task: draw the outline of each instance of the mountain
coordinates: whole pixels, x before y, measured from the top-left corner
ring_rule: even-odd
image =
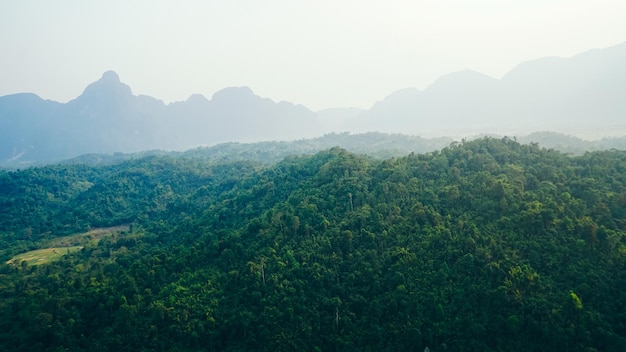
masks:
[[[168,104],[149,96],[137,95],[112,71],[105,72],[99,80],[89,85],[79,97],[65,104],[44,100],[33,94],[18,94],[0,97],[0,165],[20,166],[40,162],[52,162],[84,154],[121,152],[128,153],[156,149],[181,150],[228,142],[282,141],[316,137],[329,132],[380,132],[429,137],[451,136],[464,138],[482,134],[523,135],[538,131],[553,131],[590,139],[602,137],[622,137],[626,131],[626,68],[626,43],[609,48],[592,50],[570,58],[549,57],[522,63],[499,80],[468,69],[441,77],[423,91],[413,88],[398,90],[366,110],[349,108],[331,109],[314,112],[301,105],[259,97],[248,87],[229,87],[217,92],[209,99],[201,95],[192,95],[185,101]]]
[[[271,166],[245,161],[223,163],[183,157],[154,156],[96,167],[84,165],[49,165],[0,174],[0,351],[529,351],[626,351],[626,151],[598,151],[574,157],[534,145],[522,145],[508,138],[486,138],[452,145],[436,152],[377,160],[334,148],[313,155],[287,158]]]
[[[570,58],[544,58],[520,64],[499,80],[470,70],[453,73],[442,77],[424,90],[406,89],[394,93],[362,113],[344,129],[355,132],[371,131],[398,132],[423,135],[460,135],[467,136],[479,133],[498,133],[513,134],[528,133],[539,130],[549,130],[589,137],[623,134],[626,130],[626,70],[623,64],[626,60],[626,43],[609,48],[592,50]]]
[[[255,95],[249,87],[226,88],[214,94],[211,101],[200,95],[192,95],[187,101],[165,104],[160,100],[147,96],[133,94],[129,86],[121,82],[118,75],[112,71],[108,71],[97,81],[89,85],[79,97],[65,104],[44,100],[33,94],[18,94],[0,97],[0,158],[3,162],[26,163],[33,161],[54,161],[91,153],[135,152],[152,149],[170,149],[177,150],[229,141],[251,142],[265,140],[283,140],[317,136],[320,131],[316,121],[316,114],[302,106],[284,102],[277,102]]]

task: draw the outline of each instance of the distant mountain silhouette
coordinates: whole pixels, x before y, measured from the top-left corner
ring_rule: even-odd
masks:
[[[168,104],[149,96],[137,95],[112,71],[105,72],[99,80],[89,85],[79,97],[65,104],[42,99],[36,95],[25,93],[0,97],[0,163],[49,162],[91,153],[135,152],[154,149],[180,150],[226,142],[249,142],[311,138],[323,133],[348,131],[359,133],[373,131],[423,136],[468,136],[487,133],[521,135],[536,131],[553,131],[587,137],[626,135],[626,43],[609,48],[592,50],[570,58],[544,58],[520,64],[499,80],[471,70],[452,73],[441,77],[423,91],[413,88],[400,89],[366,110],[347,108],[324,110],[316,113],[303,106],[259,97],[248,87],[232,87],[216,92],[210,100],[201,95],[192,95],[185,101]]]
[[[54,161],[91,153],[135,152],[152,149],[171,149],[178,150],[230,141],[249,142],[267,140],[286,140],[318,136],[321,131],[316,123],[316,114],[302,106],[284,102],[277,102],[255,95],[249,87],[226,88],[218,92],[209,100],[201,95],[191,95],[187,101],[168,104],[148,96],[134,96],[130,87],[122,83],[115,72],[108,71],[97,81],[89,85],[79,97],[65,104],[44,100],[33,94],[18,94],[0,97],[0,162],[12,162]]]
[[[443,76],[423,91],[415,89],[403,89],[392,94],[344,125],[344,129],[354,132],[378,131],[407,133],[422,135],[470,135],[478,133],[527,133],[538,130],[551,130],[589,136],[599,136],[607,133],[626,132],[626,43],[609,48],[592,50],[570,58],[544,58],[520,64],[499,80],[468,70]]]

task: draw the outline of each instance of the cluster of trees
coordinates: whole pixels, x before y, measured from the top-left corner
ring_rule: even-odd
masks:
[[[243,161],[223,164],[192,158],[155,156],[108,166],[62,165],[0,174],[0,237],[3,261],[18,252],[40,246],[46,238],[102,226],[132,224],[130,230],[102,240],[56,262],[39,266],[0,266],[0,350],[115,350],[342,350],[519,351],[567,350],[588,351],[623,351],[626,347],[626,151],[601,151],[575,157],[506,139],[486,139],[454,144],[434,153],[410,155],[381,161],[335,148],[311,156],[289,157],[272,166]]]

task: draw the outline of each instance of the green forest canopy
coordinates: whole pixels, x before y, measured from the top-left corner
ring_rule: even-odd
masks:
[[[130,224],[129,228],[46,265],[0,265],[0,350],[189,350],[324,350],[457,351],[542,351],[546,350],[623,351],[626,341],[626,151],[600,151],[575,157],[508,139],[485,138],[456,144],[432,153],[378,160],[334,148],[310,156],[290,157],[270,166],[248,161],[221,163],[194,158],[154,156],[107,166],[59,165],[0,173],[0,234],[2,263],[16,254],[41,247],[53,238],[100,227]]]

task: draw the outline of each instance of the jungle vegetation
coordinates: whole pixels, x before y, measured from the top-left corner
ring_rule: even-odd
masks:
[[[108,165],[61,164],[0,173],[0,351],[196,351],[200,350],[407,351],[626,351],[626,151],[606,150],[574,156],[509,139],[486,138],[453,144],[438,151],[380,160],[335,148],[305,156],[290,156],[270,165],[246,160],[222,162],[181,156],[155,155]],[[56,238],[111,226],[128,226],[46,264],[4,263],[19,254],[44,247]]]

